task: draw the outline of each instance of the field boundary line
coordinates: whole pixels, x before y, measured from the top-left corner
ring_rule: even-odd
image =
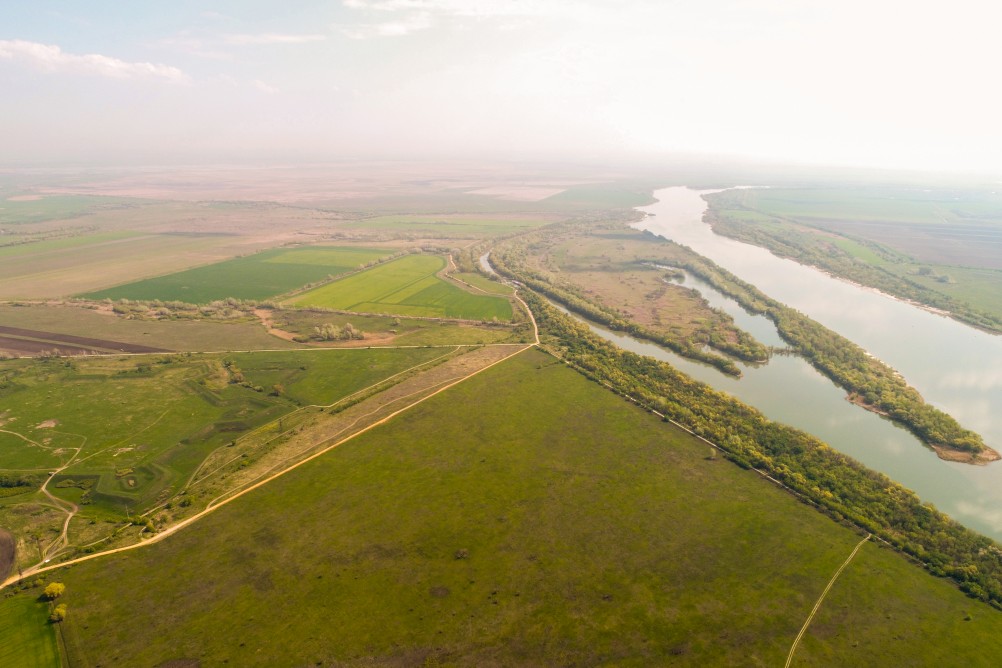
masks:
[[[285,419],[292,417],[310,409],[330,409],[339,404],[348,401],[396,378],[420,368],[442,360],[452,354],[458,352],[464,346],[456,345],[454,349],[444,354],[413,366],[358,390],[329,404],[310,404],[302,406],[286,414],[268,422],[240,436],[236,441],[239,442],[263,431]],[[206,479],[217,471],[238,459],[241,455],[231,458],[200,478],[198,476],[204,465],[200,465],[190,477],[188,481],[180,490],[186,490],[190,487]],[[264,443],[269,443],[273,440],[289,434],[294,428],[287,431],[279,433]],[[163,507],[164,503],[143,513],[143,517]],[[228,446],[224,445],[212,452],[210,456],[220,449]]]
[[[389,421],[412,408],[468,379],[489,369],[535,346],[535,344],[524,344],[522,348],[496,361],[459,378],[409,405],[403,407],[368,426],[333,443],[314,454],[244,489],[214,506],[209,507],[142,542],[80,557],[57,564],[36,569],[30,569],[17,576],[12,576],[0,584],[0,589],[19,582],[25,577],[73,565],[97,558],[140,548],[157,543],[163,540],[191,524],[248,493],[309,462],[327,453],[331,450]]]
[[[869,532],[855,547],[850,554],[837,570],[830,580],[818,599],[795,639],[791,647],[785,664],[785,668],[789,668],[798,645],[829,591],[835,583],[837,579],[843,571],[849,564],[863,545],[871,538],[871,534]]]

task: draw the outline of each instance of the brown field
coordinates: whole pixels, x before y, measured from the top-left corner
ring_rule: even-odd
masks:
[[[16,550],[15,549],[15,541],[13,535],[0,527],[0,581],[3,581],[8,576],[15,561]]]
[[[0,335],[11,335],[3,338],[8,339],[12,337],[22,337],[39,340],[44,343],[70,344],[81,348],[85,347],[96,350],[129,353],[152,353],[169,352],[167,349],[126,343],[103,339],[96,339],[66,334],[26,329],[0,325]]]
[[[62,344],[57,344],[50,342],[9,337],[0,334],[0,353],[17,357],[31,357],[47,353],[54,353],[73,356],[94,354],[101,351]]]
[[[851,220],[822,219],[811,222],[840,233],[869,239],[900,251],[924,262],[995,269],[1002,269],[1002,231],[998,224],[985,224],[952,222],[948,224],[915,224],[911,222],[865,221]]]
[[[96,339],[141,347],[179,351],[284,349],[302,347],[268,334],[257,318],[234,321],[190,320],[151,320],[129,319],[116,315],[110,311],[74,304],[66,304],[57,302],[22,306],[0,305],[0,321],[9,326]],[[54,345],[48,344],[45,349],[52,349]]]
[[[687,338],[714,329],[724,332],[724,337],[732,342],[738,340],[731,322],[709,307],[702,297],[681,285],[666,282],[663,278],[665,272],[640,263],[646,260],[658,260],[669,266],[677,250],[627,228],[618,228],[613,231],[599,229],[592,232],[578,228],[547,240],[545,249],[528,259],[530,266],[547,273],[572,286],[590,299],[615,310],[627,318],[655,331]]]

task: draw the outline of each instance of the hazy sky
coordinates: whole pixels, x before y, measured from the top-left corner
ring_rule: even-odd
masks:
[[[579,158],[610,153],[709,153],[860,165],[1002,171],[1001,4],[988,0],[931,3],[890,0],[214,0],[158,2],[7,0],[0,3],[0,163],[143,161],[334,160],[349,157],[564,154]]]

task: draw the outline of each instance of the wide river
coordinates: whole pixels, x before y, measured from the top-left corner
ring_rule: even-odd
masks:
[[[771,254],[768,250],[719,236],[702,219],[707,206],[699,191],[678,187],[655,191],[657,203],[639,209],[652,215],[635,226],[688,246],[759,288],[768,295],[795,308],[850,339],[900,372],[928,401],[954,416],[965,426],[979,432],[991,446],[1002,451],[1002,338],[976,330],[947,318]],[[1002,462],[982,467],[944,462],[905,430],[846,401],[844,392],[798,357],[775,356],[765,367],[747,367],[741,380],[725,376],[714,369],[688,361],[654,346],[608,331],[603,334],[629,349],[664,358],[685,372],[756,407],[770,417],[813,433],[835,448],[890,476],[962,523],[1002,541]],[[767,344],[781,344],[770,320],[751,315],[709,286],[689,277],[685,282],[735,317],[738,324]]]

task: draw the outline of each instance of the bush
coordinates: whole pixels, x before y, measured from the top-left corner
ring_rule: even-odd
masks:
[[[51,613],[49,617],[49,621],[55,623],[61,622],[65,619],[67,610],[67,604],[58,604]]]

